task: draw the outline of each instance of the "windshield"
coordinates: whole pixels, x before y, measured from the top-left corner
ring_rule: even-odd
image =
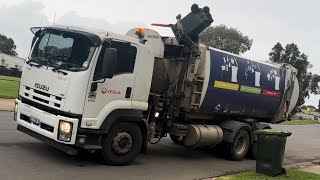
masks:
[[[37,63],[44,64],[48,66],[60,69],[71,71],[82,71],[87,69],[95,49],[93,43],[85,36],[77,33],[67,32],[56,30],[48,29],[43,31],[40,37],[37,41],[28,59]]]

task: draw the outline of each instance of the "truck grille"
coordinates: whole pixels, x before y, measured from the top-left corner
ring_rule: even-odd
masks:
[[[40,91],[29,87],[28,86],[24,86],[24,96],[31,100],[38,102],[38,103],[52,107],[56,109],[61,109],[62,107],[63,101],[62,97],[57,96],[49,94],[45,92]]]
[[[69,112],[65,112],[61,110],[40,104],[32,100],[28,99],[24,97],[21,98],[22,103],[27,104],[33,107],[38,109],[49,113],[54,115],[58,116],[58,115],[67,117],[72,118],[76,118],[80,120],[82,119],[82,115],[70,113]]]

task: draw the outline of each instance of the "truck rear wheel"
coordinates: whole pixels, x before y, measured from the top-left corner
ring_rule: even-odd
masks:
[[[250,137],[249,132],[243,129],[240,129],[235,136],[233,142],[228,144],[228,157],[236,161],[242,160],[246,155],[250,148]]]
[[[140,129],[137,124],[131,123],[120,123],[113,126],[108,133],[102,140],[102,156],[105,163],[111,165],[127,165],[136,159],[141,149],[142,145],[142,134]]]

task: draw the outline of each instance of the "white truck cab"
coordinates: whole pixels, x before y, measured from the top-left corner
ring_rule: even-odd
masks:
[[[154,60],[154,54],[149,46],[141,43],[137,39],[102,31],[96,31],[74,27],[62,26],[50,26],[39,28],[32,28],[35,36],[29,59],[24,67],[19,93],[19,97],[16,101],[17,105],[17,117],[18,129],[49,143],[57,145],[71,154],[76,153],[75,149],[66,148],[60,144],[76,145],[76,143],[88,145],[85,135],[81,136],[81,130],[101,130],[104,121],[110,113],[129,113],[133,110],[147,110]],[[89,145],[89,147],[99,149],[102,147],[94,147]]]

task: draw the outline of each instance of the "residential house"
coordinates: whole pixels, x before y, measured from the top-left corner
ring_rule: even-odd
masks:
[[[22,71],[22,68],[25,62],[25,59],[17,57],[18,56],[13,56],[2,53],[0,53],[0,68],[3,67],[1,68],[11,69],[15,69],[21,71]]]

